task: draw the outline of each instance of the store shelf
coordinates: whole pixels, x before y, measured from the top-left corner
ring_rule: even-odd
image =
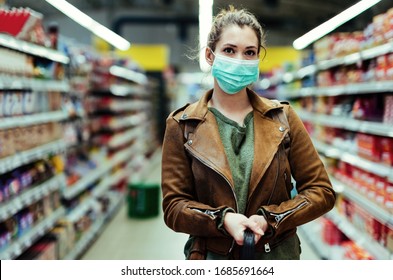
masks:
[[[315,64],[310,65],[303,67],[297,71],[284,73],[277,77],[270,78],[272,85],[276,85],[282,82],[289,83],[298,80],[302,79],[307,76],[314,75],[316,72],[325,70],[336,67],[342,65],[350,65],[355,64],[362,61],[371,59],[393,52],[393,41],[385,44],[368,49],[341,57],[320,61]]]
[[[145,88],[138,85],[129,85],[113,84],[107,89],[92,89],[91,92],[94,93],[100,94],[105,93],[110,93],[116,96],[126,97],[129,96],[137,96],[141,97],[148,96],[148,93]]]
[[[0,46],[19,51],[25,53],[44,58],[65,64],[69,64],[69,58],[64,54],[58,51],[51,49],[38,45],[17,39],[16,38],[6,34],[0,34]]]
[[[23,253],[23,251],[29,248],[33,243],[46,234],[49,230],[53,228],[53,227],[60,218],[64,216],[65,211],[63,207],[60,207],[51,214],[51,215],[40,222],[27,232],[18,239],[13,242],[4,250],[0,254],[0,259],[3,260],[14,259]]]
[[[93,197],[89,197],[80,202],[80,204],[78,205],[68,213],[67,212],[66,219],[69,221],[73,223],[74,223],[81,219],[86,213],[89,209],[93,208],[96,203],[97,203],[95,199]]]
[[[393,81],[373,81],[375,82],[353,83],[344,85],[325,87],[308,87],[297,89],[279,89],[279,95],[285,95],[286,99],[297,98],[312,96],[333,96],[346,95],[363,94],[376,93],[393,92]]]
[[[92,196],[96,197],[100,197],[101,196],[111,188],[111,186],[118,184],[123,179],[127,178],[130,174],[129,170],[125,169],[120,169],[115,173],[105,177],[94,189],[92,192]]]
[[[298,228],[300,234],[306,238],[303,238],[307,241],[310,246],[319,257],[324,260],[333,260],[340,259],[343,254],[343,250],[341,246],[335,245],[329,245],[324,242],[322,238],[321,223],[317,220],[315,220],[303,225]]]
[[[21,127],[30,126],[38,124],[53,122],[59,122],[68,119],[68,113],[61,111],[55,111],[51,112],[47,112],[21,116],[6,117],[0,118],[0,130],[5,129],[17,127]]]
[[[111,74],[117,77],[142,85],[146,85],[148,81],[147,76],[144,74],[127,68],[115,65],[114,65],[109,68],[110,75]]]
[[[95,122],[100,124],[100,129],[105,131],[109,130],[114,131],[138,126],[139,124],[144,123],[148,120],[147,115],[144,111],[140,113],[129,116],[119,116],[103,117],[99,117],[96,119],[92,120],[92,122]]]
[[[32,78],[23,77],[3,74],[0,74],[0,90],[21,90],[46,91],[51,92],[49,91],[62,92],[69,92],[70,88],[69,82],[64,80],[47,80]]]
[[[51,154],[56,154],[64,152],[66,149],[66,145],[63,139],[61,139],[44,145],[25,151],[17,153],[11,156],[0,159],[0,174],[7,172],[25,164],[27,164],[33,161],[41,159]]]
[[[83,176],[84,177],[74,184],[65,188],[65,189],[62,195],[65,199],[71,199],[78,195],[86,189],[93,183],[102,177],[104,181],[107,174],[112,168],[125,161],[130,159],[137,151],[133,145],[131,148],[127,148],[118,152],[111,158],[101,162],[100,166],[88,173]]]
[[[313,139],[313,143],[317,150],[328,157],[339,159],[345,162],[362,169],[373,173],[382,177],[387,177],[389,181],[393,181],[393,168],[389,166],[367,160],[359,156],[352,154],[348,152],[343,149],[326,144],[315,139]]]
[[[312,122],[319,125],[338,128],[344,129],[352,131],[373,134],[382,136],[393,137],[393,124],[388,124],[376,122],[365,121],[353,119],[348,117],[336,116],[321,114],[312,113],[302,110],[297,111],[299,116],[303,121],[307,121]]]
[[[76,244],[72,250],[64,257],[64,260],[75,260],[89,247],[91,243],[97,236],[100,233],[101,229],[104,225],[105,221],[103,218],[98,218],[95,222],[91,227],[88,232],[86,232]]]
[[[124,197],[120,194],[112,194],[111,197],[110,210],[101,217],[97,218],[93,225],[91,227],[88,232],[86,232],[76,244],[74,248],[63,258],[66,260],[73,260],[78,259],[79,256],[87,249],[97,236],[101,233],[103,228],[110,218],[119,210],[121,206],[124,202]]]
[[[359,246],[363,248],[377,259],[382,260],[389,260],[393,259],[393,255],[388,249],[384,247],[365,233],[363,231],[359,230],[354,226],[334,208],[333,210],[326,214],[326,217],[332,221],[346,236],[352,240]]]
[[[107,146],[112,149],[115,149],[124,146],[124,145],[129,143],[133,140],[137,138],[141,133],[142,129],[139,127],[135,128],[133,128],[124,132],[116,134],[108,141]]]
[[[71,199],[75,197],[82,192],[88,188],[89,186],[102,177],[104,177],[109,170],[110,170],[112,165],[107,161],[104,161],[106,162],[100,164],[100,166],[91,171],[87,173],[80,179],[75,183],[72,185],[66,187],[63,192],[62,197],[66,199]]]
[[[8,218],[15,214],[19,211],[37,201],[38,201],[50,193],[54,191],[59,190],[65,187],[66,182],[65,175],[61,173],[41,184],[25,191],[8,201],[1,204],[0,207],[0,221],[3,221]]]
[[[383,208],[375,202],[369,199],[357,191],[336,179],[331,176],[331,181],[335,189],[340,189],[343,195],[349,199],[354,202],[369,213],[376,219],[383,224],[387,224],[393,226],[393,213],[391,213],[387,210]]]

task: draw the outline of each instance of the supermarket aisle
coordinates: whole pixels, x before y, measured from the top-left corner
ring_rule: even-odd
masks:
[[[108,224],[103,233],[81,259],[90,260],[165,260],[183,259],[183,247],[188,235],[173,232],[165,224],[162,217],[162,211],[160,206],[160,215],[152,218],[141,219],[129,218],[127,215],[127,205],[125,202],[112,221]],[[161,154],[158,150],[152,157],[151,161],[140,176],[147,182],[152,183],[159,183],[161,174],[161,164],[160,166]]]
[[[162,216],[162,211],[160,206],[160,216],[146,219],[132,219],[127,217],[127,205],[124,203],[120,210],[113,219],[107,226],[102,234],[81,259],[88,260],[169,260],[184,259],[183,248],[185,242],[187,238],[187,234],[176,233],[171,230],[164,224]],[[143,177],[146,178],[146,182],[156,183],[160,183],[160,172],[161,168],[160,163],[161,153],[158,151],[152,159]],[[302,236],[300,237],[302,244],[302,259],[309,260],[320,259],[312,250]]]

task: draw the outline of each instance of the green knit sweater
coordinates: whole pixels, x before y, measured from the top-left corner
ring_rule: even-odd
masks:
[[[233,179],[235,192],[239,213],[245,214],[249,185],[254,156],[254,136],[253,113],[252,111],[245,117],[243,126],[225,116],[213,107],[208,109],[215,115],[218,125],[219,132],[225,151],[230,167]]]

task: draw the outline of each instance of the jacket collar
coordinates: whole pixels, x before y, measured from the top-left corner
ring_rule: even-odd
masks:
[[[229,183],[233,186],[233,180],[230,169],[220,137],[214,115],[208,114],[208,109],[207,104],[212,94],[212,90],[210,90],[197,102],[187,106],[180,118],[182,120],[197,120],[203,122],[194,133],[190,136],[191,144],[186,146],[188,150],[200,159],[206,164],[210,166],[224,176]],[[273,120],[269,117],[265,115],[271,110],[284,107],[264,98],[259,96],[251,90],[247,90],[250,101],[254,109],[254,160],[251,174],[249,190],[249,195],[252,195],[262,177],[272,161],[287,130],[283,131],[280,123]]]
[[[192,104],[185,109],[181,118],[184,119],[191,119],[204,120],[208,111],[208,105],[207,107],[208,102],[211,98],[213,93],[213,89],[211,89],[202,96],[199,101]],[[247,88],[247,92],[250,102],[254,109],[264,115],[268,112],[273,109],[281,108],[284,106],[279,105],[272,101],[266,98],[260,96],[253,91]]]

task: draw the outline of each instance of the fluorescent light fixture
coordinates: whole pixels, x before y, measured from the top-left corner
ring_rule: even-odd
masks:
[[[338,27],[346,22],[350,20],[369,8],[381,1],[382,0],[362,0],[335,16],[329,20],[318,26],[302,36],[297,39],[293,42],[293,47],[298,50],[303,49],[312,43]]]
[[[121,50],[126,50],[130,48],[130,43],[125,39],[99,23],[66,1],[64,0],[45,0],[50,4],[69,17],[76,22],[92,32],[99,37],[103,39],[115,47]]]
[[[209,64],[206,62],[205,55],[205,48],[207,44],[207,38],[210,31],[212,25],[213,11],[212,12],[213,6],[213,0],[199,0],[199,47],[200,51],[199,60],[200,69],[204,72],[208,72],[210,68]]]

